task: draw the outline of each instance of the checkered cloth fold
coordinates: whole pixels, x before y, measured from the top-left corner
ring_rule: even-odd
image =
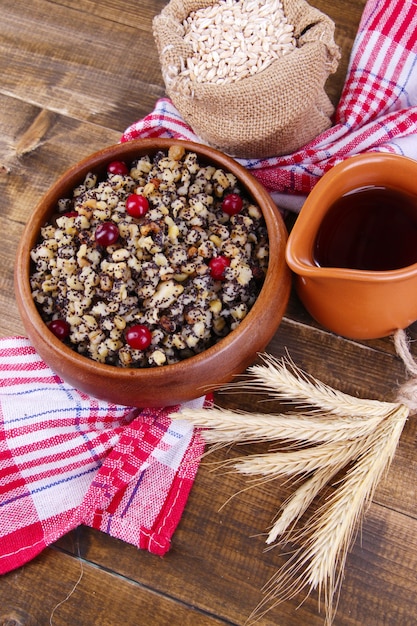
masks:
[[[162,555],[169,549],[172,535],[180,519],[190,491],[204,446],[198,431],[194,430],[188,422],[169,418],[179,407],[155,409],[134,409],[97,400],[73,388],[52,372],[24,337],[0,338],[0,573],[5,573],[25,563],[66,533],[81,524],[86,524],[155,554]],[[200,399],[187,405],[202,407],[204,400]]]
[[[293,154],[263,159],[237,159],[263,183],[279,206],[296,211],[300,209],[305,198],[323,174],[339,162],[355,154],[371,151],[389,152],[417,158],[417,0],[368,0],[364,10],[352,50],[345,84],[336,110],[332,127]],[[156,104],[154,111],[143,119],[131,125],[124,133],[122,141],[126,141],[139,137],[173,137],[201,142],[168,99],[162,98]]]

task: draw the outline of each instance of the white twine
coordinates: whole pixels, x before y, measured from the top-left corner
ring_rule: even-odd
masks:
[[[417,413],[417,363],[412,356],[410,351],[408,338],[404,330],[397,330],[394,335],[394,341],[397,354],[400,356],[411,378],[402,385],[398,391],[397,396],[397,401],[403,404],[409,408],[411,414]]]

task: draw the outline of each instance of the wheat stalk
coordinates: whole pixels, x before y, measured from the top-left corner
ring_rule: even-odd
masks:
[[[268,545],[272,544],[289,529],[292,524],[293,527],[300,518],[307,510],[316,497],[321,491],[333,478],[336,474],[346,466],[345,459],[342,458],[339,462],[329,467],[320,468],[295,491],[282,505],[277,518],[269,532],[266,542]],[[291,530],[286,536],[285,540],[290,542],[291,536]]]
[[[360,416],[362,418],[314,413],[279,414],[248,413],[219,408],[205,409],[196,409],[184,408],[179,411],[178,416],[188,420],[198,427],[206,429],[203,434],[207,443],[229,443],[283,440],[284,441],[297,441],[308,443],[345,441],[357,437],[365,436],[373,431],[386,414],[375,414]]]
[[[263,364],[250,367],[251,379],[230,384],[222,389],[261,392],[269,397],[311,408],[297,413],[268,415],[215,408],[204,410],[183,409],[178,416],[203,429],[202,433],[208,443],[261,442],[282,442],[277,450],[227,460],[221,464],[247,476],[258,475],[257,484],[280,477],[297,477],[298,487],[282,506],[265,541],[270,548],[280,537],[282,542],[295,542],[298,546],[281,569],[272,577],[264,589],[265,595],[247,621],[255,622],[277,604],[294,596],[302,590],[318,590],[320,598],[324,594],[327,626],[332,624],[335,611],[335,596],[339,589],[348,550],[358,524],[384,472],[389,468],[405,423],[416,401],[408,398],[417,394],[417,381],[399,395],[400,402],[393,403],[359,399],[335,390],[302,372],[287,358],[280,361],[269,355],[262,355]],[[319,494],[343,469],[344,474],[334,487],[332,496],[299,528],[297,524]],[[404,351],[406,345],[402,337],[395,338]]]
[[[387,417],[378,430],[363,441],[361,454],[346,474],[345,478],[325,504],[319,509],[300,532],[292,534],[291,540],[299,542],[300,546],[293,557],[268,583],[265,599],[256,608],[251,618],[265,614],[264,605],[269,604],[268,609],[296,594],[303,588],[318,589],[320,596],[324,591],[326,614],[326,624],[331,625],[334,615],[334,597],[339,586],[347,554],[357,523],[371,499],[375,489],[383,474],[388,468],[392,460],[404,425],[408,415],[408,409],[400,404],[396,410]]]
[[[299,403],[304,402],[310,406],[314,406],[337,415],[362,418],[366,416],[376,416],[385,417],[387,413],[395,409],[398,404],[372,400],[356,398],[332,388],[304,373],[287,357],[279,360],[271,355],[260,355],[265,365],[253,365],[248,371],[252,377],[250,380],[242,381],[231,384],[236,389],[268,392],[272,398]]]
[[[320,468],[331,467],[342,462],[344,466],[358,454],[358,441],[347,442],[327,443],[308,448],[291,451],[283,451],[254,455],[238,459],[233,461],[233,467],[239,472],[243,474],[260,474],[264,476],[289,476],[306,475]]]

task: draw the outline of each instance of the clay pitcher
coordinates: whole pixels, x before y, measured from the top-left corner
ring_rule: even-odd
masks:
[[[306,199],[289,238],[286,250],[287,263],[295,274],[296,289],[301,300],[311,315],[323,326],[336,333],[352,339],[370,339],[387,336],[399,329],[405,328],[417,319],[417,161],[402,156],[383,153],[368,153],[349,158],[334,167],[323,176]]]

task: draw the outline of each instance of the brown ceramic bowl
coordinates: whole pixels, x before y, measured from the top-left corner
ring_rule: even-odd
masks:
[[[211,148],[191,142],[181,142],[185,149],[195,151],[202,163],[212,163],[235,174],[240,184],[262,211],[266,222],[270,244],[269,266],[261,292],[247,316],[234,331],[204,352],[175,364],[145,369],[128,369],[98,363],[77,353],[54,336],[42,320],[32,299],[29,280],[31,263],[30,251],[37,242],[41,228],[56,210],[57,199],[70,195],[73,188],[82,182],[89,171],[100,173],[113,160],[131,161],[146,154],[153,155],[158,149],[166,149],[177,141],[166,139],[143,139],[108,147],[88,157],[64,173],[43,198],[33,212],[26,226],[18,248],[15,272],[16,298],[23,323],[30,341],[44,360],[56,373],[73,386],[97,398],[129,406],[162,406],[175,404],[196,398],[230,380],[237,374],[242,372],[255,360],[257,353],[264,350],[279,326],[288,301],[291,281],[291,275],[284,259],[287,233],[282,219],[269,195],[250,173],[234,160]]]
[[[287,262],[296,275],[295,285],[302,302],[313,317],[325,327],[338,334],[355,339],[372,339],[387,336],[399,329],[405,328],[417,319],[417,161],[399,155],[379,153],[367,153],[346,159],[324,175],[308,196],[289,238],[286,253]],[[342,262],[344,254],[354,264],[329,266],[316,263],[317,237],[334,203],[347,194],[354,204],[344,206],[344,212],[326,233],[329,243],[336,241],[338,229],[340,233],[337,242],[337,259]],[[357,211],[359,197],[356,191],[365,188],[378,188],[383,190],[376,204],[372,222],[364,222]],[[374,265],[356,266],[356,260],[363,256],[372,261],[371,254],[375,254]],[[391,192],[399,193],[392,202]],[[407,205],[408,215],[401,215]],[[413,253],[406,254],[407,244]],[[365,216],[366,205],[360,205]],[[349,251],[347,242],[352,237]],[[388,264],[397,259],[397,265]]]

